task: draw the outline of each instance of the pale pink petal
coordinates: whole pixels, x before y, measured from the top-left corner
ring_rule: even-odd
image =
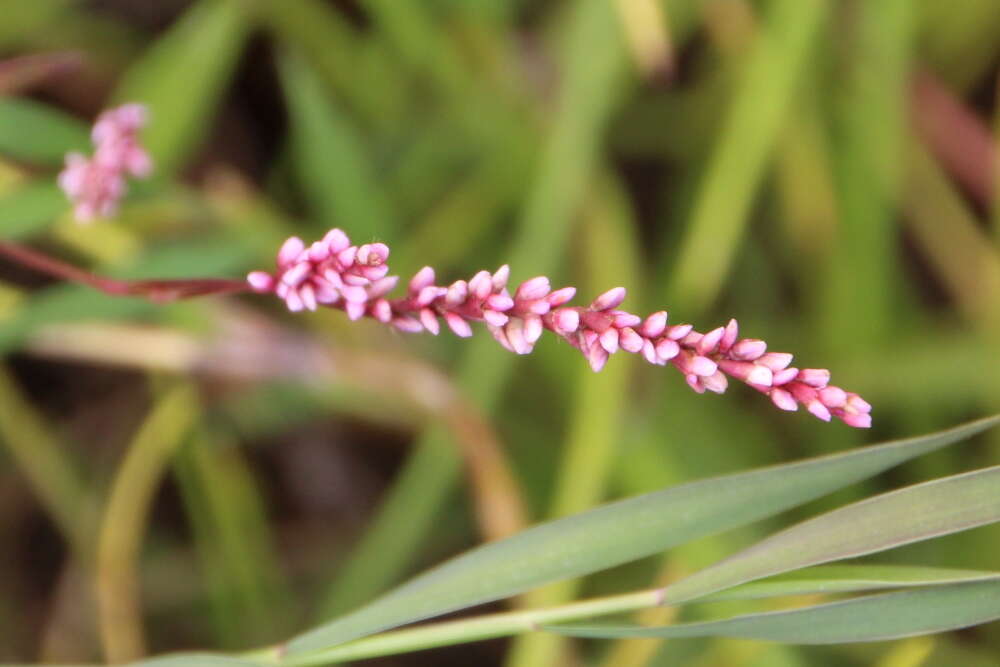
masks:
[[[303,241],[298,237],[293,236],[286,240],[281,247],[278,253],[277,260],[277,265],[282,268],[287,267],[295,261],[303,251],[305,247]]]
[[[766,353],[767,345],[764,341],[753,339],[743,339],[734,344],[729,352],[729,356],[733,359],[738,360],[753,361],[758,359]]]
[[[555,307],[561,306],[571,300],[575,295],[576,291],[576,287],[564,287],[549,294],[546,298],[550,305],[550,306]]]
[[[659,311],[653,313],[646,318],[638,332],[646,338],[657,338],[662,334],[666,327],[669,314],[665,311]]]
[[[454,334],[460,337],[471,337],[473,333],[471,327],[467,321],[455,313],[450,312],[446,312],[444,316],[446,322]]]
[[[787,411],[796,411],[798,408],[798,404],[790,393],[780,388],[774,388],[770,390],[769,394],[774,405],[780,409]]]
[[[410,281],[408,286],[410,293],[416,295],[426,288],[433,285],[435,281],[435,273],[433,267],[425,266],[416,273]]]
[[[269,292],[274,288],[274,279],[270,274],[260,271],[254,271],[248,274],[247,279],[248,283],[254,291],[262,293]]]
[[[624,327],[619,332],[619,345],[625,350],[632,353],[639,353],[644,347],[645,339],[630,327]]]
[[[600,335],[599,340],[602,347],[610,354],[614,354],[619,349],[619,337],[618,330],[614,328],[609,328]]]
[[[602,311],[615,308],[623,302],[626,295],[626,291],[624,287],[615,287],[597,297],[591,304],[590,309],[597,311]]]
[[[562,308],[554,311],[552,320],[554,328],[560,333],[565,334],[574,332],[578,329],[580,320],[578,311],[572,308]]]
[[[798,380],[810,386],[817,388],[821,388],[828,385],[830,378],[830,371],[826,369],[803,369],[799,371]]]
[[[439,322],[434,312],[428,308],[422,308],[419,313],[420,320],[424,328],[433,335],[438,335],[440,331]]]
[[[551,290],[549,279],[544,276],[538,276],[522,283],[517,289],[514,296],[515,301],[533,301],[543,298],[548,295]]]

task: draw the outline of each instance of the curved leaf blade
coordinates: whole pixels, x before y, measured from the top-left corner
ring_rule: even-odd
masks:
[[[664,604],[677,604],[759,578],[822,563],[869,554],[1000,521],[1000,466],[984,469],[931,481],[873,497],[835,510],[782,531],[717,564],[664,588]]]
[[[983,580],[1000,577],[998,572],[902,565],[821,565],[786,573],[747,583],[699,598],[698,602],[757,599],[799,595],[826,594],[869,591],[880,589],[920,587],[951,584]]]
[[[544,629],[564,635],[591,638],[682,638],[717,636],[743,638],[795,644],[821,644],[878,641],[959,629],[1000,619],[1000,577],[984,581],[954,584],[917,590],[875,595],[787,611],[745,615],[725,620],[660,627],[646,627],[630,625],[584,626],[552,626]]]
[[[1000,417],[991,417],[945,431],[798,462],[694,482],[604,505],[588,512],[542,524],[507,539],[480,546],[425,573],[358,610],[292,639],[286,647],[290,654],[322,649],[393,627],[508,596],[550,582],[580,576],[647,556],[675,545],[764,518],[880,472],[909,459],[964,439],[998,423]]]
[[[89,128],[82,122],[57,109],[32,100],[19,98],[0,98],[0,153],[18,160],[40,165],[53,166],[61,165],[66,153],[72,151],[87,152],[91,150]]]

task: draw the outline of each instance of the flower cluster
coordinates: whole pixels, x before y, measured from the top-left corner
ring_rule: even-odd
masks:
[[[852,427],[869,428],[871,406],[858,395],[829,384],[830,372],[824,369],[801,369],[791,366],[792,354],[768,351],[765,341],[739,338],[736,320],[706,333],[696,332],[690,324],[668,325],[668,314],[663,310],[642,318],[619,308],[627,291],[619,286],[600,295],[587,307],[566,305],[576,295],[573,286],[553,290],[547,277],[536,277],[522,283],[512,292],[508,289],[509,267],[503,266],[493,273],[481,271],[467,281],[461,279],[446,286],[436,286],[434,269],[425,266],[410,280],[405,298],[386,298],[398,283],[398,277],[388,275],[388,247],[382,242],[355,246],[341,229],[332,229],[322,240],[307,246],[297,236],[287,240],[278,253],[276,273],[254,271],[246,278],[253,291],[279,295],[291,311],[314,310],[321,305],[343,309],[352,320],[367,316],[403,331],[439,333],[442,320],[458,337],[472,336],[471,322],[483,322],[500,345],[517,354],[528,354],[546,329],[559,336],[581,351],[595,372],[601,370],[610,356],[619,351],[639,354],[653,365],[672,365],[683,374],[689,386],[697,392],[723,393],[732,377],[769,396],[777,408],[794,411],[802,404],[812,415],[828,422],[834,416]]]
[[[59,176],[59,185],[74,204],[74,214],[77,221],[88,222],[98,217],[108,217],[115,213],[119,202],[126,192],[126,176],[145,177],[151,172],[152,164],[148,154],[138,141],[137,132],[145,125],[147,113],[145,107],[139,104],[127,104],[104,112],[99,116],[91,132],[91,138],[95,147],[94,155],[89,159],[80,153],[71,153],[66,156],[66,166]]]

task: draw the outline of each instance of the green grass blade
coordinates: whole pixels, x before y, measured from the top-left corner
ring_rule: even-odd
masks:
[[[700,598],[699,602],[745,599],[758,599],[784,596],[856,592],[880,589],[917,587],[950,584],[1000,577],[1000,573],[984,571],[902,565],[821,565],[791,572],[748,583]]]
[[[61,165],[65,154],[70,151],[89,152],[91,148],[88,129],[84,123],[48,106],[28,99],[12,98],[0,98],[0,153],[18,160],[43,165]]]
[[[992,417],[940,432],[828,456],[685,484],[606,505],[584,513],[536,526],[513,537],[475,548],[410,581],[369,605],[291,640],[287,649],[292,654],[329,647],[388,628],[511,595],[550,582],[588,574],[662,551],[667,548],[770,516],[877,473],[909,459],[976,434],[1000,422],[1000,417]]]
[[[650,638],[680,638],[715,636],[734,637],[800,644],[819,644],[876,641],[940,632],[968,627],[1000,619],[1000,579],[993,578],[984,581],[953,584],[916,590],[883,594],[788,611],[754,614],[718,621],[661,627],[621,626],[567,626],[546,628],[551,631],[578,637],[601,638],[641,637]]]
[[[0,237],[10,240],[28,237],[44,229],[54,222],[56,218],[70,209],[70,203],[63,192],[58,187],[54,181],[39,181],[25,184],[12,191],[0,196]]]
[[[1000,495],[996,491],[1000,482],[1000,466],[931,481],[857,502],[796,525],[756,544],[726,560],[667,587],[664,592],[664,601],[669,604],[687,601],[752,580],[812,565],[869,554],[1000,521]]]
[[[326,228],[338,226],[348,229],[353,236],[364,242],[375,239],[392,240],[393,222],[389,214],[389,206],[377,181],[374,169],[365,150],[365,141],[340,106],[328,96],[321,81],[304,60],[293,54],[287,54],[280,61],[280,72],[290,116],[290,132],[295,171],[314,216]]]
[[[247,33],[245,17],[240,3],[229,0],[203,0],[196,4],[160,37],[126,73],[114,97],[121,102],[142,102],[150,107],[150,123],[143,133],[143,141],[153,157],[157,176],[166,177],[177,171],[211,127],[211,113],[221,95],[237,61]]]
[[[803,68],[827,9],[826,0],[782,0],[776,2],[751,51],[741,83],[723,126],[720,138],[701,185],[668,290],[669,303],[701,309],[717,296],[745,227],[748,213],[789,105],[796,81]]]
[[[188,654],[178,654],[154,658],[128,664],[134,667],[262,667],[263,663],[242,658],[238,658],[202,653],[192,653]]]

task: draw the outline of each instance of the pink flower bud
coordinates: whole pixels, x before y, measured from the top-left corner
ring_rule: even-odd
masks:
[[[554,311],[552,319],[553,326],[557,332],[564,335],[572,333],[578,329],[580,320],[578,311],[571,308],[562,308]]]
[[[669,338],[661,338],[655,345],[656,356],[664,362],[669,361],[677,356],[680,351],[680,347],[677,342]]]
[[[762,340],[750,339],[743,339],[734,344],[729,353],[731,358],[738,360],[753,361],[758,359],[765,354],[767,347],[766,343]]]
[[[616,307],[622,303],[626,295],[626,291],[624,287],[617,287],[611,289],[597,297],[592,303],[590,307],[592,310],[599,311],[609,310]]]
[[[717,371],[710,376],[701,378],[701,382],[705,389],[714,393],[721,394],[725,392],[728,387],[728,381],[725,375],[721,371]]]
[[[786,411],[795,411],[799,408],[797,403],[790,393],[783,389],[779,388],[774,388],[770,390],[769,394],[775,406]]]
[[[351,245],[348,236],[339,228],[332,229],[324,236],[323,241],[328,247],[330,255],[336,255],[346,249]]]
[[[440,331],[439,323],[435,314],[430,308],[422,308],[419,312],[419,318],[421,323],[426,330],[433,335],[438,335]]]
[[[514,302],[509,295],[502,294],[491,294],[486,300],[486,304],[491,310],[500,311],[506,311],[512,309],[514,306]]]
[[[502,327],[508,322],[509,318],[506,314],[492,310],[483,310],[483,319],[489,324],[495,327]]]
[[[591,345],[587,354],[588,361],[591,367],[594,372],[600,372],[603,368],[607,361],[609,356],[607,351],[601,345]]]
[[[705,334],[698,343],[696,348],[699,354],[704,355],[708,355],[714,353],[718,347],[721,340],[725,332],[724,327],[719,327]]]
[[[253,271],[247,275],[247,282],[255,292],[263,293],[272,291],[274,284],[274,280],[271,275],[261,271]]]
[[[281,247],[278,253],[277,260],[277,264],[280,268],[284,268],[296,261],[299,256],[303,251],[305,247],[303,241],[298,237],[293,236],[286,240]]]
[[[719,345],[719,350],[724,353],[729,351],[736,341],[739,329],[737,320],[731,319],[727,324],[725,328],[725,332]]]
[[[665,330],[666,336],[675,341],[683,339],[690,334],[693,329],[693,325],[687,324],[680,324],[678,325],[674,325],[669,327]]]
[[[642,351],[645,341],[646,340],[630,327],[624,327],[619,332],[619,345],[625,350],[632,353],[637,353]]]
[[[472,336],[472,329],[468,322],[457,314],[450,312],[446,312],[444,316],[446,322],[454,334],[463,338]]]
[[[409,290],[411,294],[418,294],[424,289],[434,284],[435,280],[435,273],[432,267],[426,266],[417,272],[409,282]]]
[[[506,286],[509,279],[510,271],[509,266],[505,264],[498,268],[492,277],[492,285],[495,290],[501,290]]]
[[[515,301],[533,301],[543,298],[548,295],[551,290],[550,284],[548,278],[544,276],[538,276],[522,283],[517,289],[514,297]]]
[[[642,336],[651,339],[659,337],[664,332],[668,318],[668,313],[665,311],[658,311],[648,316],[643,323],[639,331]]]
[[[480,300],[486,299],[492,292],[492,284],[490,274],[486,271],[479,271],[469,282],[469,289],[470,293]]]
[[[560,306],[569,301],[575,296],[576,288],[572,287],[564,287],[549,294],[546,298],[550,306],[554,308]]]
[[[541,336],[544,329],[543,323],[541,317],[537,315],[529,314],[524,317],[524,335],[525,339],[529,345],[533,346]]]
[[[774,372],[780,371],[789,366],[794,356],[787,353],[779,353],[773,352],[764,354],[755,360],[758,364],[766,366]]]
[[[599,340],[602,347],[610,354],[614,354],[619,349],[619,337],[618,330],[614,328],[609,328],[600,335]]]
[[[468,284],[463,280],[458,280],[448,287],[448,290],[445,296],[446,305],[453,307],[464,303],[469,294]]]
[[[800,369],[797,380],[815,388],[821,388],[827,386],[830,380],[830,371],[826,369]]]

